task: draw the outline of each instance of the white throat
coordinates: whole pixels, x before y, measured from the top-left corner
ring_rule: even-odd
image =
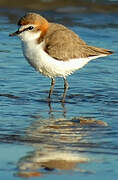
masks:
[[[34,32],[30,31],[26,31],[22,32],[20,35],[19,33],[19,38],[23,41],[25,42],[34,41],[39,38],[40,38],[41,32],[41,31]]]

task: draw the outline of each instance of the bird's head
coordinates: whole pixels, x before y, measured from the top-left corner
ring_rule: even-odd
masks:
[[[41,37],[42,36],[44,36],[48,28],[48,21],[44,18],[38,14],[34,13],[29,13],[27,14],[21,18],[18,22],[18,27],[19,27],[17,31],[9,35],[10,36],[19,36],[21,40],[26,42],[29,41],[35,40]]]

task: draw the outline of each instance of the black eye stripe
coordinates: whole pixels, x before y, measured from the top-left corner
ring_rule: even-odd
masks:
[[[30,26],[26,28],[20,31],[19,32],[18,30],[19,34],[23,32],[29,30],[31,30],[35,27],[32,26]]]
[[[35,27],[32,26],[30,26],[22,30],[22,32],[29,30],[31,30]]]

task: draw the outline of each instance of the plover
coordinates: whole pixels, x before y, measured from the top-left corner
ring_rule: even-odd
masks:
[[[65,100],[66,94],[68,87],[67,76],[71,74],[75,71],[81,68],[85,65],[90,61],[97,58],[106,56],[112,54],[113,52],[109,50],[92,46],[89,45],[85,42],[75,33],[71,30],[64,26],[63,25],[49,22],[43,17],[40,15],[36,13],[29,13],[19,19],[18,23],[19,29],[15,32],[11,34],[10,35],[10,36],[14,36],[18,35],[22,41],[22,45],[23,53],[30,65],[34,67],[36,71],[38,71],[42,74],[50,78],[51,78],[51,87],[49,93],[48,100],[51,97],[55,83],[55,78],[58,77],[62,77],[64,80],[64,91],[62,99],[62,102],[66,101]]]

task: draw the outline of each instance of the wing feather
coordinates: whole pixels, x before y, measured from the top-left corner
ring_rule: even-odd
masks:
[[[102,48],[98,48],[93,46],[90,46],[83,41],[79,36],[72,31],[68,29],[64,26],[56,24],[51,24],[51,25],[46,36],[45,40],[46,44],[45,51],[51,56],[56,59],[66,61],[70,59],[81,58],[85,58],[93,56],[106,55],[112,54],[112,52],[108,50]]]

